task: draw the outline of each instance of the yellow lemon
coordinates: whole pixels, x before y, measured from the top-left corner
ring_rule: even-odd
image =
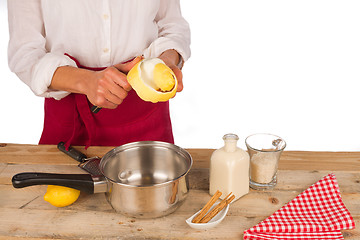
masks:
[[[47,191],[44,196],[44,200],[57,207],[63,207],[68,206],[75,202],[78,198],[80,194],[80,191],[75,189],[61,186],[49,185],[48,184]]]
[[[174,73],[161,59],[157,58],[152,58],[150,59],[145,59],[136,64],[129,72],[127,76],[128,81],[132,87],[137,93],[139,97],[145,101],[154,102],[152,103],[160,102],[164,102],[175,96],[178,82]]]

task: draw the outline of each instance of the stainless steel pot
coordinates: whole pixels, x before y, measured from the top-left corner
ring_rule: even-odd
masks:
[[[189,190],[188,177],[187,175],[191,168],[192,164],[192,159],[190,154],[185,150],[175,145],[168,143],[156,141],[145,141],[126,144],[115,148],[104,155],[100,162],[99,168],[102,174],[96,176],[88,174],[58,174],[36,173],[22,173],[18,174],[13,177],[13,186],[18,188],[35,185],[55,185],[66,186],[90,193],[105,192],[108,201],[116,211],[131,217],[144,218],[154,218],[164,216],[173,212],[178,208],[185,199]]]

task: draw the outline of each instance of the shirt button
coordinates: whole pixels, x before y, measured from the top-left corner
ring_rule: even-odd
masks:
[[[108,48],[104,48],[103,51],[104,53],[108,53],[109,51],[109,49]]]
[[[109,19],[109,15],[107,14],[103,14],[103,18],[104,20],[108,20]]]

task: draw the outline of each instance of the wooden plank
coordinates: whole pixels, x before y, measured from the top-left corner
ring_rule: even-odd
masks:
[[[59,151],[55,145],[35,145],[13,144],[4,144],[0,149],[0,163],[17,164],[39,164],[76,165],[76,161],[67,156]]]
[[[73,238],[92,239],[97,238],[114,239],[118,238],[129,239],[146,239],[150,238],[165,239],[195,238],[199,239],[204,236],[204,231],[195,230],[188,227],[184,220],[187,216],[175,215],[156,219],[156,225],[153,219],[130,219],[116,213],[101,213],[90,211],[85,212],[81,211],[61,211],[60,215],[57,210],[42,212],[44,211],[31,209],[26,210],[10,209],[0,209],[0,213],[2,217],[0,220],[0,235],[6,236],[9,235],[44,238]],[[236,237],[240,237],[245,227],[249,227],[260,219],[251,219],[251,222],[246,218],[237,218],[229,216],[222,224],[221,232],[218,228],[211,229],[206,231],[207,239],[228,239]]]
[[[360,171],[360,152],[317,152],[295,151],[285,151],[282,155],[280,160],[279,169],[292,170],[325,170],[334,171],[338,170],[349,171]],[[76,165],[76,161],[67,156],[59,151],[55,145],[38,145],[16,144],[0,144],[0,163],[23,164]],[[194,160],[194,168],[208,168],[211,155],[214,149],[186,149],[192,156]],[[102,157],[106,152],[110,151],[113,147],[90,147],[86,150],[81,146],[75,146],[75,148],[86,154],[89,157],[97,156]]]
[[[17,164],[36,164],[63,165],[75,165],[78,163],[65,154],[59,151],[55,145],[38,145],[16,144],[0,144],[0,163]],[[100,147],[96,146],[90,147],[86,149],[82,146],[72,146],[76,149],[80,151],[89,157],[93,157],[97,156],[101,157],[114,147]],[[208,149],[199,149],[195,150],[189,149],[188,150],[193,156],[194,160],[200,157],[199,161],[208,161],[207,157],[210,153]]]
[[[338,171],[336,170],[345,171],[360,171],[360,152],[317,152],[295,151],[285,151],[281,157],[281,160],[279,168],[289,170],[321,170]]]
[[[296,151],[284,151],[281,157],[279,165],[279,169],[288,170],[314,170],[343,171],[360,171],[360,152],[318,152]],[[209,162],[214,149],[187,149],[192,156],[195,162],[193,167],[205,168],[209,168]]]
[[[274,190],[280,189],[283,190],[287,190],[291,191],[296,190],[300,190],[302,191],[309,187],[321,179],[325,176],[331,173],[334,173],[339,185],[341,192],[352,193],[360,193],[360,171],[327,171],[322,170],[317,171],[297,170],[279,170],[277,180],[278,178],[278,182]]]
[[[0,240],[19,240],[24,239],[24,237],[10,236],[0,236]],[[59,238],[38,238],[26,237],[27,240],[52,240],[61,239]]]
[[[229,214],[234,215],[251,217],[262,216],[269,216],[274,212],[299,195],[304,190],[285,191],[287,190],[275,190],[271,192],[265,192],[252,190],[246,195],[232,203]],[[15,189],[8,185],[0,185],[0,199],[0,207],[16,209],[28,209],[53,210],[57,209],[42,199],[46,191],[46,186],[36,186],[19,189]],[[74,204],[62,209],[66,210],[89,211],[109,212],[113,211],[106,199],[105,194],[101,193],[90,195],[82,193],[79,198]],[[202,208],[210,198],[208,191],[191,189],[185,203],[176,211],[178,213],[191,215]],[[360,217],[360,192],[356,193],[350,193],[342,192],[342,199],[352,215]]]
[[[296,170],[278,170],[278,182],[275,189],[288,190],[299,190],[303,189],[303,186],[309,186],[328,174],[334,171],[318,171]],[[37,172],[79,174],[87,173],[75,165],[45,165],[41,164],[37,165],[26,165],[10,164],[5,167],[0,174],[0,184],[11,184],[11,179],[13,175],[23,172]],[[336,171],[336,176],[341,190],[348,192],[360,192],[360,172],[356,171]],[[195,189],[201,189],[205,190],[209,189],[209,169],[196,168],[192,168],[189,174],[190,188]],[[301,184],[299,184],[299,179],[301,179]]]
[[[186,215],[174,214],[154,220],[155,219],[130,219],[116,213],[110,212],[109,213],[90,211],[78,211],[50,210],[45,212],[41,210],[31,209],[0,209],[0,213],[2,217],[0,220],[0,236],[6,236],[10,235],[36,238],[75,238],[90,239],[99,238],[114,239],[118,238],[129,239],[147,239],[151,238],[164,239],[242,239],[243,231],[253,226],[262,220],[263,217],[227,216],[219,226],[205,231],[192,229],[185,224]],[[346,231],[346,239],[359,239],[360,236],[359,229]],[[356,224],[360,224],[360,218],[355,218]]]
[[[34,186],[18,189],[16,189],[9,185],[0,185],[0,192],[2,193],[0,196],[0,207],[4,208],[21,209],[37,209],[46,211],[47,210],[53,210],[58,209],[49,203],[44,200],[43,197],[46,192],[47,186]],[[104,212],[113,211],[110,204],[107,201],[104,193],[89,195],[85,193],[81,193],[78,199],[74,204],[64,208],[59,208],[64,210],[95,211]]]
[[[7,164],[5,163],[0,163],[0,175],[7,166]]]
[[[0,144],[0,163],[21,164],[43,164],[56,165],[76,165],[77,163],[75,160],[58,150],[56,145],[38,145],[16,144]],[[83,146],[74,146],[75,149],[77,149],[85,154],[89,157],[99,156],[103,156],[106,152],[110,151],[113,147],[91,147],[86,150]]]
[[[273,199],[276,194],[281,194],[283,191],[287,197],[273,201],[280,201],[280,204],[285,203],[295,197],[300,193],[329,173],[324,172],[292,171],[279,171],[279,181],[277,185],[273,190],[263,191],[257,191],[251,190],[251,194],[261,193],[269,199]],[[4,204],[7,202],[13,203],[20,207],[45,193],[44,188],[41,193],[39,191],[31,192],[38,187],[30,187],[22,189],[14,189],[10,184],[10,178],[12,175],[13,170],[10,168],[19,168],[19,165],[10,165],[8,169],[1,174],[1,179],[8,185],[0,186],[0,192],[4,193],[0,197],[0,202]],[[348,199],[356,199],[356,195],[360,193],[360,185],[358,181],[360,178],[360,173],[353,173],[337,172],[336,175],[340,188],[341,194],[348,194]],[[196,189],[200,197],[206,199],[208,195],[208,180],[204,180],[202,179],[208,179],[208,171],[190,172],[190,184],[191,192]],[[94,198],[96,202],[100,203],[102,202],[99,198]],[[98,204],[89,202],[89,206],[93,206]],[[269,205],[266,209],[274,210]],[[202,180],[203,184],[199,184],[199,180]],[[192,195],[193,199],[197,197],[196,195]],[[107,205],[105,199],[103,205]],[[298,179],[302,179],[300,184]],[[24,165],[28,167],[33,165]],[[203,174],[203,178],[199,177]],[[22,200],[21,194],[24,196]],[[257,202],[256,198],[253,202]],[[360,204],[358,208],[360,212]],[[59,166],[63,168],[65,166]],[[82,171],[80,169],[76,171]],[[88,199],[94,199],[92,197]],[[255,207],[252,204],[251,207]],[[260,204],[262,207],[263,203]],[[37,202],[36,200],[33,204]]]
[[[286,190],[291,191],[295,190],[297,191],[304,190],[325,176],[329,174],[334,172],[340,186],[340,190],[351,193],[356,193],[360,192],[360,171],[319,171],[297,170],[279,170],[277,178],[277,184],[274,190]],[[194,168],[189,173],[190,186],[192,189],[196,189],[209,190],[209,169]]]

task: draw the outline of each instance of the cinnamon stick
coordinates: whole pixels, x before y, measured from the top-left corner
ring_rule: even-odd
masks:
[[[236,197],[233,194],[229,199],[228,197],[233,193],[231,193],[225,198],[215,207],[200,220],[199,223],[206,223],[208,222],[214,217],[224,208]]]
[[[219,198],[222,194],[218,189],[216,192],[203,208],[201,210],[198,215],[193,218],[192,223],[199,223],[199,222],[205,215],[212,206]]]

